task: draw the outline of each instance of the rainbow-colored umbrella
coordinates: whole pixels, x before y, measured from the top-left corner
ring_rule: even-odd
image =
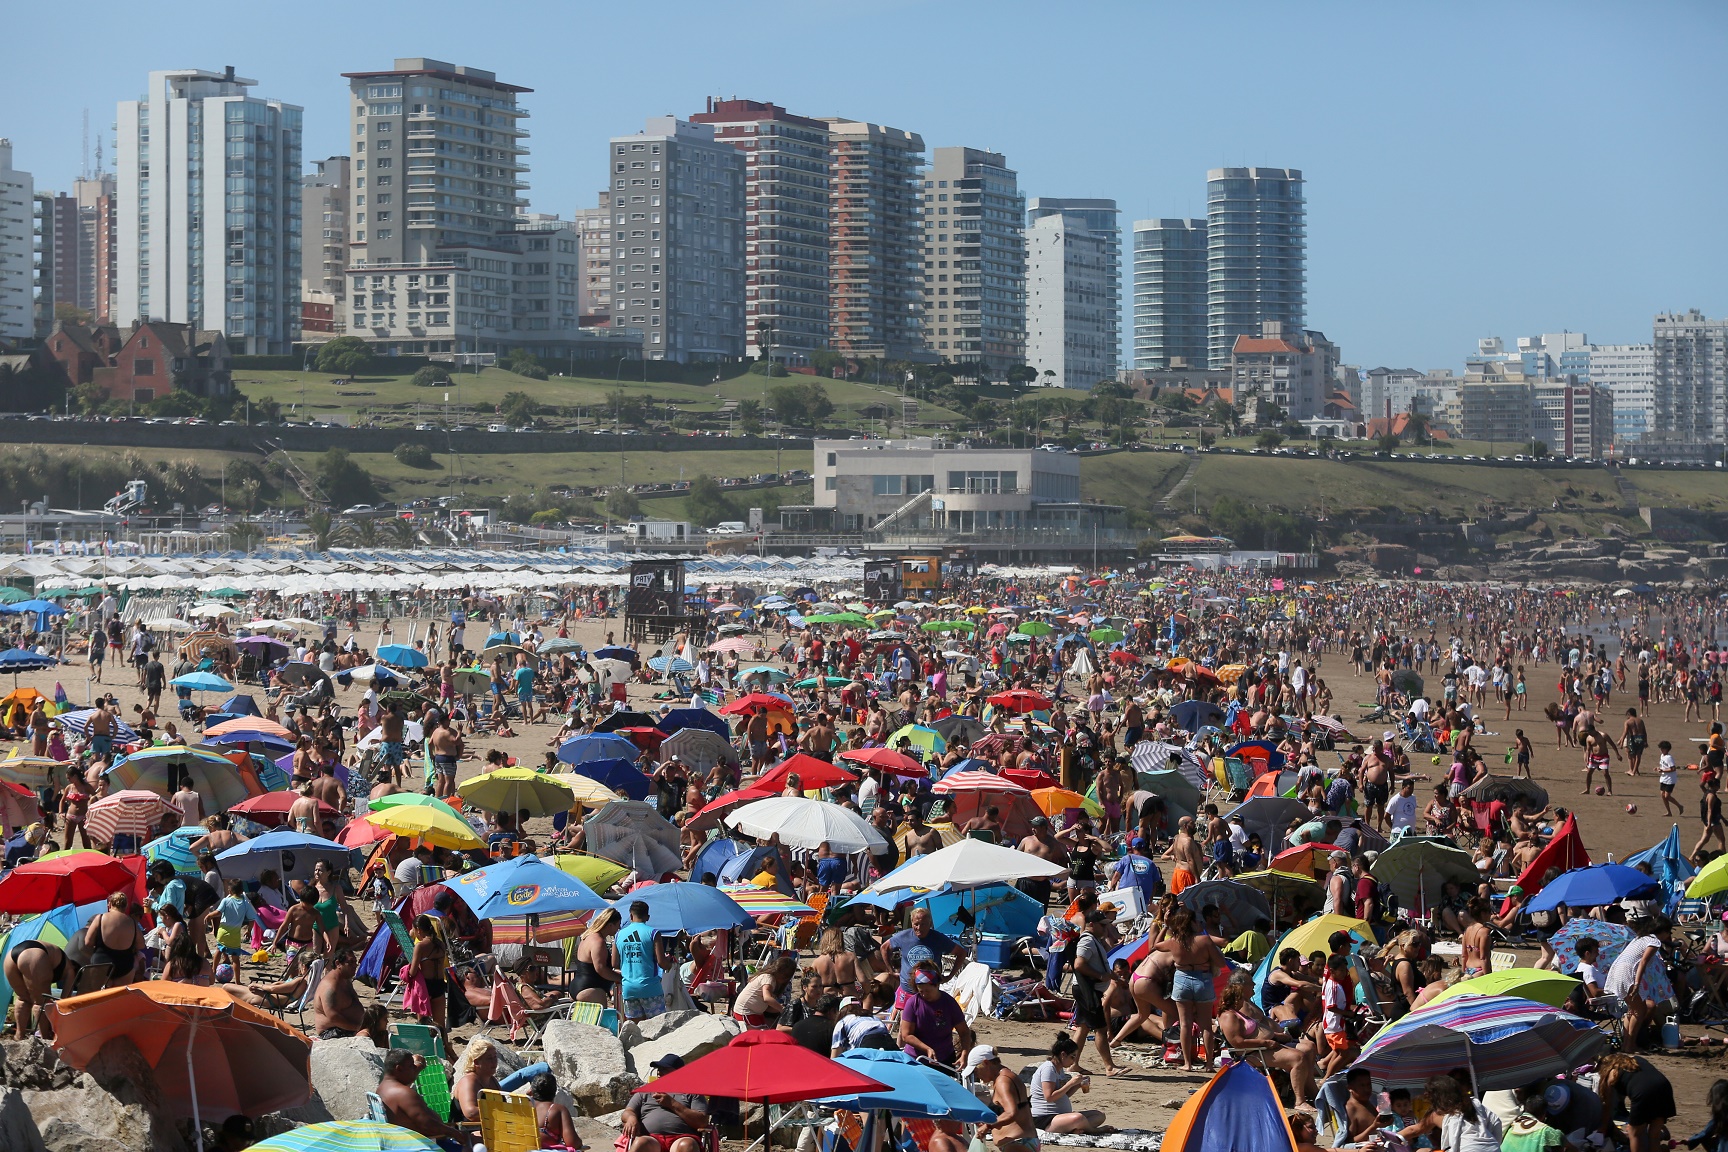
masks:
[[[788,915],[799,916],[815,916],[816,909],[790,896],[771,888],[762,888],[750,883],[722,884],[719,889],[730,896],[755,919],[770,919]]]
[[[1428,1078],[1461,1066],[1470,1068],[1478,1089],[1488,1091],[1517,1087],[1589,1063],[1606,1040],[1591,1021],[1531,1000],[1509,996],[1462,996],[1412,1013],[1386,1026],[1366,1045],[1355,1066],[1367,1068],[1388,1087],[1419,1085]]]

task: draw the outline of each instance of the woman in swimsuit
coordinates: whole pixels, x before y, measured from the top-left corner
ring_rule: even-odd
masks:
[[[1173,957],[1167,952],[1152,948],[1131,974],[1128,987],[1136,1009],[1114,1036],[1112,1045],[1121,1045],[1139,1029],[1144,1028],[1152,1037],[1161,1038],[1178,1011],[1168,996],[1171,979],[1175,966]]]
[[[540,1148],[557,1152],[579,1152],[585,1147],[575,1129],[572,1117],[567,1107],[556,1101],[557,1083],[552,1073],[541,1073],[530,1082],[529,1097],[534,1107]]]
[[[1031,1113],[1031,1104],[1029,1090],[1014,1073],[1004,1068],[991,1046],[977,1046],[968,1062],[976,1074],[991,1081],[991,1105],[998,1111],[997,1119],[980,1125],[980,1132],[989,1132],[998,1152],[1040,1152],[1040,1140]]]
[[[1213,972],[1225,962],[1210,936],[1199,934],[1192,911],[1182,906],[1170,918],[1171,937],[1158,946],[1159,950],[1170,953],[1175,959],[1176,967],[1172,983],[1172,998],[1176,1004],[1181,1033],[1184,1070],[1195,1070],[1194,1027],[1201,1028],[1206,1068],[1212,1065],[1215,1055],[1212,1026]]]
[[[613,953],[612,940],[619,928],[620,916],[617,910],[609,908],[594,918],[581,937],[572,963],[574,996],[578,1002],[609,1004],[613,998],[613,989],[618,979],[618,973]]]
[[[822,992],[843,997],[861,995],[862,987],[856,956],[845,947],[843,929],[831,926],[824,931],[812,966],[820,981]]]
[[[326,861],[318,861],[314,868],[312,884],[318,895],[314,908],[319,920],[319,929],[324,939],[323,950],[327,955],[342,943],[343,935],[343,926],[349,913],[344,894],[333,870]]]
[[[102,987],[113,987],[132,982],[143,934],[129,911],[130,899],[123,891],[110,894],[107,909],[92,921],[86,935],[86,945],[92,956],[87,967],[105,964],[110,966]]]
[[[76,984],[77,967],[63,949],[42,940],[24,940],[13,946],[7,953],[3,966],[4,976],[17,1001],[14,1007],[16,1039],[23,1040],[28,1038],[33,1020],[33,1010],[38,1005],[45,1007],[52,1002],[51,989],[57,982],[64,993],[71,994]]]
[[[414,946],[410,964],[412,969],[424,982],[428,1003],[427,1011],[421,1018],[422,1023],[431,1023],[444,1037],[447,1049],[449,1044],[446,1017],[448,948],[436,924],[431,917],[422,914],[416,917],[413,926]]]
[[[1260,1051],[1267,1067],[1285,1070],[1289,1075],[1298,1110],[1310,1110],[1315,1093],[1315,1046],[1306,1038],[1293,1041],[1252,1003],[1250,985],[1234,980],[1226,986],[1220,1000],[1219,1025],[1226,1047],[1240,1051]]]

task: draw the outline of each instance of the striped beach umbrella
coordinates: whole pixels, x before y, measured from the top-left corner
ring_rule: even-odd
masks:
[[[440,1146],[428,1138],[400,1126],[368,1120],[346,1120],[305,1125],[252,1145],[254,1152],[438,1152]]]
[[[146,836],[167,812],[181,813],[181,809],[157,793],[140,789],[126,789],[93,802],[88,808],[86,826],[91,838],[100,843],[112,843],[116,835],[124,834],[139,837]]]
[[[144,846],[143,853],[152,863],[165,861],[173,866],[177,874],[189,876],[202,875],[191,844],[208,834],[204,828],[196,825],[177,829],[166,835],[151,841]]]
[[[1366,1068],[1389,1087],[1420,1085],[1429,1076],[1446,1073],[1455,1067],[1469,1067],[1478,1089],[1488,1091],[1513,1088],[1584,1065],[1601,1049],[1606,1037],[1588,1020],[1534,1001],[1513,996],[1461,996],[1410,1014],[1386,1026],[1365,1046],[1355,1066]]]
[[[772,888],[762,888],[749,883],[721,884],[720,889],[731,897],[756,920],[777,918],[788,915],[799,916],[812,916],[816,914],[816,910],[803,902]]]

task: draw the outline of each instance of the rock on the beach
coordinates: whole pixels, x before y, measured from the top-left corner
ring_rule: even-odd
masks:
[[[693,1010],[675,1009],[641,1021],[631,1020],[623,1021],[619,1034],[622,1043],[627,1050],[642,1042],[659,1038],[700,1016],[709,1014]]]
[[[80,1076],[72,1087],[55,1090],[24,1090],[19,1093],[43,1148],[50,1152],[129,1152],[134,1149],[155,1147],[151,1115],[137,1103],[123,1104],[88,1076]],[[185,1147],[177,1132],[168,1131],[162,1147],[179,1149]]]
[[[704,1013],[688,1013],[689,1019],[651,1039],[643,1039],[630,1049],[628,1055],[632,1072],[644,1082],[652,1076],[651,1062],[667,1054],[676,1054],[688,1062],[726,1046],[735,1034],[725,1025],[736,1021]]]
[[[295,1120],[310,1123],[332,1120],[352,1120],[364,1118],[367,1111],[366,1094],[376,1092],[383,1073],[383,1050],[379,1049],[365,1036],[316,1041],[311,1047],[310,1066],[312,1095],[305,1104],[283,1111],[283,1115]]]
[[[178,1118],[159,1087],[153,1068],[130,1039],[123,1036],[108,1040],[88,1065],[74,1087],[59,1094],[76,1093],[87,1081],[99,1086],[112,1099],[104,1102],[111,1107],[138,1108],[147,1117],[149,1146],[157,1152],[177,1152],[186,1147],[178,1128]],[[98,1093],[85,1093],[93,1098]]]
[[[20,1089],[49,1090],[71,1086],[76,1072],[61,1061],[54,1049],[35,1035],[21,1041],[8,1039],[0,1042],[0,1085]]]
[[[625,1105],[634,1089],[640,1086],[641,1080],[630,1071],[621,1039],[605,1028],[564,1020],[554,1020],[548,1024],[543,1038],[546,1060],[560,1087],[568,1091],[588,1116],[608,1112]]]

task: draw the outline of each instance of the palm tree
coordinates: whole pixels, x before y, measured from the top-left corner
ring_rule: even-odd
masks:
[[[306,515],[305,522],[308,531],[313,537],[313,551],[326,551],[330,548],[333,535],[333,519],[326,510],[318,510]]]

